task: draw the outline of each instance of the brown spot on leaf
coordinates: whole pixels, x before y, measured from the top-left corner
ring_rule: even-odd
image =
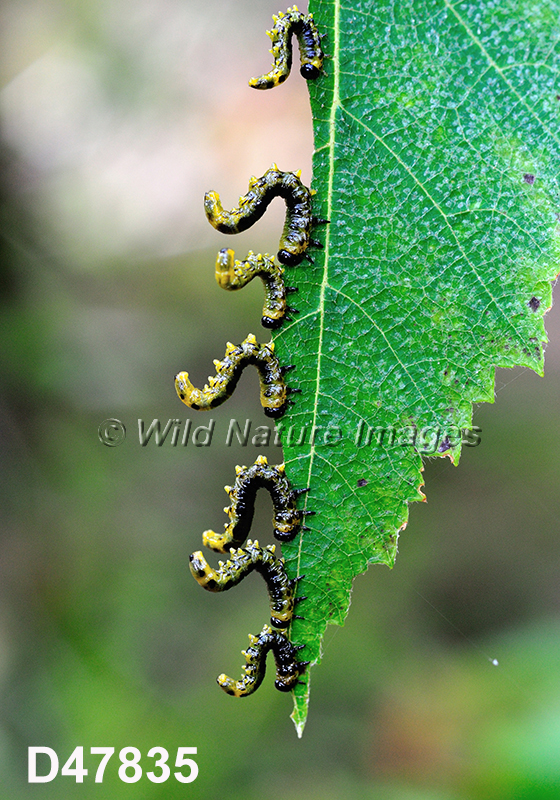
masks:
[[[531,185],[534,184],[535,178],[534,174],[526,173],[523,175],[523,179],[527,184]]]
[[[533,296],[529,302],[528,303],[529,306],[534,312],[537,311],[540,306],[540,300],[537,298]]]
[[[359,479],[357,482],[357,487],[362,487],[366,485],[367,485],[368,481],[365,479]]]

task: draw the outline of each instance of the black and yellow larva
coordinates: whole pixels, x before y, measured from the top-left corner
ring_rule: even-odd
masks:
[[[289,266],[297,266],[305,256],[310,259],[306,252],[310,244],[322,248],[322,243],[310,238],[311,226],[325,221],[312,218],[312,191],[303,185],[300,179],[300,173],[283,172],[275,164],[260,178],[251,177],[247,194],[239,198],[239,208],[230,211],[224,210],[217,192],[212,191],[205,193],[204,204],[207,218],[218,231],[229,234],[239,233],[249,228],[262,217],[271,201],[279,195],[286,203],[286,218],[279,244],[278,259],[282,264]]]
[[[289,395],[299,390],[285,386],[284,375],[292,366],[282,367],[274,353],[274,343],[259,344],[253,334],[249,334],[243,342],[237,346],[227,342],[225,356],[222,361],[214,360],[216,376],[208,376],[208,383],[203,390],[195,388],[189,379],[187,372],[180,372],[175,377],[175,386],[180,399],[193,410],[211,410],[225,402],[231,395],[236,387],[242,372],[249,365],[255,366],[259,375],[261,404],[266,416],[273,418],[279,418],[284,414],[289,402]]]
[[[296,35],[299,43],[301,67],[300,72],[303,77],[308,80],[316,79],[320,75],[325,57],[321,45],[321,38],[313,19],[313,14],[304,14],[295,6],[287,9],[286,13],[280,12],[273,16],[274,26],[270,31],[266,31],[273,44],[271,51],[274,57],[273,69],[268,73],[260,77],[250,79],[249,84],[252,88],[265,90],[277,86],[285,81],[290,73],[292,62],[292,35]]]
[[[265,675],[267,653],[272,649],[276,664],[276,674],[275,687],[280,691],[286,692],[292,690],[296,685],[309,662],[305,661],[297,661],[296,657],[299,650],[303,649],[304,645],[293,645],[283,633],[273,630],[266,624],[258,636],[249,634],[250,645],[247,650],[242,651],[247,663],[242,668],[244,673],[240,681],[236,681],[223,673],[217,677],[217,682],[226,693],[238,697],[249,696],[260,686]]]
[[[284,560],[275,557],[275,545],[269,545],[263,549],[258,542],[249,540],[245,548],[236,550],[231,548],[228,562],[220,562],[217,571],[209,565],[201,551],[197,551],[190,556],[190,570],[196,581],[204,588],[212,592],[221,592],[229,589],[241,582],[253,569],[261,574],[267,586],[271,609],[271,625],[282,629],[289,625],[294,616],[294,607],[296,602],[305,598],[294,598],[294,588],[299,578],[292,580],[288,578],[284,565]]]
[[[249,533],[253,521],[255,500],[258,489],[265,488],[270,492],[273,506],[273,532],[276,539],[283,542],[293,540],[302,527],[304,517],[314,513],[296,508],[297,498],[309,489],[293,489],[285,474],[284,465],[269,465],[265,456],[259,456],[251,467],[236,466],[236,478],[234,486],[226,486],[225,491],[230,495],[231,505],[223,510],[231,519],[225,526],[224,534],[219,534],[210,529],[203,532],[203,545],[217,552],[227,553],[230,547],[242,545]],[[308,529],[303,525],[303,531]]]
[[[220,287],[227,290],[237,290],[242,288],[258,276],[263,282],[265,289],[265,299],[262,313],[261,324],[268,329],[278,329],[285,319],[290,321],[290,317],[285,316],[287,312],[297,313],[297,310],[287,305],[286,298],[287,293],[298,291],[295,287],[286,287],[284,279],[284,269],[275,263],[273,257],[268,254],[260,254],[256,255],[250,250],[246,259],[242,261],[234,260],[234,251],[228,248],[224,248],[219,251],[216,261],[215,272],[216,279]]]

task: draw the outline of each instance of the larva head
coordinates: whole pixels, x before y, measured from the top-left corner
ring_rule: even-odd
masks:
[[[275,688],[280,691],[284,692],[288,692],[293,690],[298,682],[299,674],[294,674],[296,675],[278,677],[275,681]]]
[[[180,372],[175,377],[175,388],[180,399],[188,406],[194,410],[205,409],[207,406],[203,398],[203,395],[201,391],[193,386],[189,379],[187,372]]]
[[[299,520],[294,523],[296,524],[282,525],[275,524],[273,532],[276,539],[281,542],[288,542],[293,540],[298,534],[301,528],[301,524]]]
[[[277,381],[271,381],[265,386],[261,385],[260,400],[265,415],[270,418],[277,419],[281,418],[287,409],[289,403],[288,396],[289,392],[282,379]]]
[[[296,266],[300,264],[304,257],[304,253],[302,253],[295,251],[291,251],[284,248],[278,251],[277,255],[278,261],[282,264],[286,266]]]
[[[282,417],[285,413],[288,406],[288,402],[287,400],[278,405],[266,405],[262,402],[264,415],[272,419],[278,419]]]
[[[273,309],[268,309],[266,314],[261,317],[261,323],[264,328],[271,330],[276,330],[281,326],[285,317],[285,310],[282,308],[277,308]]]
[[[310,662],[308,661],[296,661],[295,656],[300,647],[295,647],[288,642],[288,650],[282,654],[278,653],[275,686],[279,691],[286,692],[293,690],[297,684],[300,676],[304,673],[306,668]]]
[[[275,627],[283,629],[288,627],[293,617],[293,608],[285,613],[276,613],[276,612],[271,615],[271,624]]]
[[[300,69],[300,74],[307,80],[313,80],[319,77],[321,73],[322,65],[322,59],[316,58],[309,62],[302,63]]]

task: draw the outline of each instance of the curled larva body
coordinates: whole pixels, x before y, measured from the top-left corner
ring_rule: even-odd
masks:
[[[280,628],[287,628],[293,617],[295,599],[293,588],[296,581],[289,580],[284,565],[284,561],[275,557],[275,546],[260,547],[258,541],[253,542],[249,540],[245,549],[230,549],[230,558],[225,564],[221,561],[216,571],[209,565],[201,551],[197,551],[190,556],[190,570],[196,581],[204,588],[212,592],[220,592],[225,591],[240,583],[243,578],[254,570],[260,573],[265,581],[270,599],[271,615],[271,625]]]
[[[271,201],[278,196],[285,200],[286,206],[286,217],[277,255],[279,262],[289,266],[296,266],[302,261],[311,242],[310,235],[313,222],[311,191],[301,183],[299,173],[283,172],[274,165],[260,178],[251,178],[248,193],[240,198],[239,207],[230,211],[224,210],[218,193],[211,191],[205,194],[204,204],[207,217],[210,222],[218,231],[229,234],[239,233],[249,228],[262,217]]]
[[[273,16],[274,26],[267,34],[270,38],[273,44],[271,51],[274,57],[273,69],[268,73],[259,77],[251,78],[248,84],[253,88],[264,90],[272,88],[284,82],[290,74],[292,63],[292,36],[297,35],[299,45],[301,66],[300,71],[302,76],[308,80],[316,79],[320,75],[325,57],[321,45],[321,37],[314,22],[312,14],[305,14],[299,11],[296,5],[287,9],[286,13],[279,12],[277,16]]]
[[[260,455],[251,467],[236,467],[236,478],[234,486],[226,486],[225,489],[231,500],[231,505],[225,509],[230,519],[222,534],[207,529],[203,534],[203,545],[217,552],[227,553],[230,547],[238,547],[243,544],[249,533],[253,521],[256,493],[261,487],[270,491],[273,507],[274,536],[280,541],[291,541],[301,529],[303,518],[313,512],[301,510],[296,507],[297,498],[308,490],[294,490],[285,474],[284,465],[269,465],[266,457]]]
[[[287,292],[296,291],[291,287],[285,287],[284,270],[281,266],[275,264],[273,257],[268,254],[261,254],[255,255],[251,250],[244,261],[234,260],[234,251],[224,247],[218,254],[216,261],[215,274],[218,285],[223,289],[235,291],[242,288],[256,277],[261,279],[265,288],[265,299],[262,312],[261,322],[264,328],[275,329],[280,327],[288,311],[295,312],[295,310],[287,305],[286,298]]]
[[[210,410],[220,405],[228,399],[235,389],[243,370],[250,365],[255,366],[259,375],[261,404],[266,415],[272,418],[280,418],[284,413],[288,404],[288,396],[293,390],[286,386],[283,375],[283,370],[274,354],[274,343],[259,345],[253,334],[249,334],[245,340],[238,346],[228,343],[223,361],[215,360],[216,377],[209,377],[209,384],[201,390],[193,386],[186,371],[178,373],[175,378],[175,386],[180,399],[193,410]]]
[[[297,652],[303,647],[293,645],[283,633],[273,630],[266,624],[257,637],[249,634],[250,644],[248,649],[242,652],[245,657],[246,663],[243,667],[243,676],[239,682],[222,673],[216,680],[225,692],[233,696],[240,697],[251,695],[260,685],[265,675],[266,665],[266,657],[270,649],[273,651],[276,664],[276,672],[275,687],[280,691],[286,692],[292,690],[298,682],[299,677],[304,671],[309,662],[297,661]]]

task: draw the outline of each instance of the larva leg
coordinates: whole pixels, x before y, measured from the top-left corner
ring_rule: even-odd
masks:
[[[224,233],[233,234],[241,232],[249,228],[262,217],[271,201],[279,195],[286,203],[286,215],[284,228],[279,244],[278,259],[283,265],[296,266],[301,262],[310,244],[310,233],[312,225],[312,192],[301,183],[300,173],[282,172],[275,164],[260,178],[251,178],[247,194],[239,198],[239,207],[230,211],[224,210],[217,192],[206,192],[204,203],[207,218],[216,229]]]
[[[236,478],[234,486],[225,486],[232,504],[224,509],[230,519],[222,535],[211,530],[203,531],[203,545],[217,552],[227,553],[230,547],[242,545],[250,531],[253,519],[256,494],[259,488],[265,488],[270,492],[274,511],[274,536],[281,541],[291,541],[301,529],[304,517],[312,513],[298,509],[296,505],[297,498],[306,490],[293,490],[285,474],[284,465],[269,465],[266,457],[260,455],[251,467],[236,467]]]
[[[290,74],[292,63],[292,35],[296,35],[299,43],[301,66],[300,71],[302,76],[308,80],[316,79],[321,73],[324,57],[321,42],[321,37],[313,20],[313,14],[304,14],[298,10],[296,5],[284,12],[273,16],[274,24],[273,28],[266,32],[272,42],[271,52],[274,58],[273,68],[270,72],[262,76],[250,79],[249,85],[254,88],[262,90],[272,88],[284,82]]]
[[[275,329],[280,327],[288,312],[296,312],[296,310],[287,305],[286,300],[287,291],[294,291],[293,287],[286,287],[284,280],[284,271],[282,267],[275,264],[273,257],[267,254],[263,255],[255,255],[251,250],[244,261],[234,260],[234,251],[224,247],[218,254],[216,261],[215,276],[220,287],[227,290],[237,290],[242,288],[252,280],[257,277],[261,279],[265,288],[265,298],[261,322],[264,328]]]
[[[260,686],[265,675],[267,653],[272,649],[276,664],[276,676],[275,685],[278,690],[285,692],[292,690],[298,682],[299,677],[304,671],[309,662],[297,661],[297,653],[302,647],[293,645],[283,633],[274,631],[266,624],[258,636],[249,634],[250,644],[249,648],[242,652],[245,657],[246,663],[243,667],[243,676],[239,682],[223,674],[217,678],[217,682],[226,693],[238,697],[249,696]]]
[[[254,570],[260,573],[265,581],[270,599],[271,613],[271,624],[276,627],[283,628],[287,627],[293,618],[294,606],[294,581],[289,580],[284,567],[284,561],[275,557],[275,545],[260,548],[258,541],[248,540],[246,548],[235,550],[233,547],[230,551],[231,558],[226,562],[219,562],[219,567],[216,571],[209,565],[201,551],[197,551],[190,556],[190,569],[195,580],[204,588],[213,592],[225,591],[240,583],[244,577]]]
[[[285,383],[281,367],[274,353],[274,343],[259,345],[253,334],[249,334],[245,340],[238,346],[228,343],[223,361],[215,360],[216,377],[209,376],[207,385],[201,390],[194,387],[190,380],[187,372],[181,372],[175,376],[175,387],[180,398],[186,405],[195,410],[209,410],[217,407],[227,400],[233,392],[245,367],[251,365],[255,366],[259,375],[261,404],[266,415],[272,418],[278,418],[283,415],[289,402],[288,397],[292,391]]]

